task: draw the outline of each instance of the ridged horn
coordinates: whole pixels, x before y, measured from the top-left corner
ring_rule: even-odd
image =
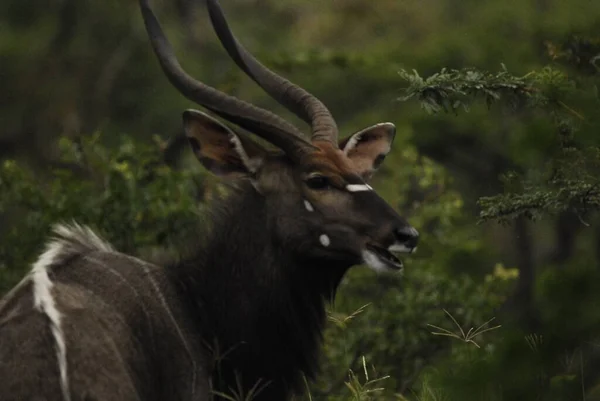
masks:
[[[332,115],[325,105],[316,97],[304,89],[277,74],[262,64],[240,44],[229,28],[222,9],[218,0],[206,0],[210,17],[214,28],[221,42],[229,54],[239,67],[270,95],[280,103],[312,126],[312,141],[327,141],[337,146],[338,128]]]
[[[226,120],[246,129],[259,136],[281,149],[292,159],[298,161],[302,155],[315,150],[314,146],[304,139],[301,132],[296,127],[270,111],[260,108],[242,100],[227,94],[196,80],[184,71],[177,59],[173,50],[149,4],[148,0],[140,0],[139,3],[147,32],[154,51],[165,74],[173,86],[184,96],[198,104],[203,106]]]

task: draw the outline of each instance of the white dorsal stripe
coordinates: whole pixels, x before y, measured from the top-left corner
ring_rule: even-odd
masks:
[[[69,224],[56,224],[53,228],[53,232],[63,239],[60,240],[64,247],[63,249],[66,253],[68,246],[66,246],[65,240],[71,244],[76,243],[88,249],[99,250],[105,252],[114,252],[115,250],[112,245],[103,239],[87,226],[79,224],[73,221]]]
[[[60,378],[60,384],[64,401],[71,401],[69,386],[67,365],[65,337],[61,325],[62,316],[57,307],[52,292],[54,285],[50,279],[47,269],[52,265],[63,250],[63,242],[59,241],[53,241],[48,244],[46,250],[35,263],[30,274],[33,285],[33,289],[34,307],[39,311],[47,316],[50,322],[51,331],[55,341],[56,353],[59,366]]]
[[[349,184],[347,185],[346,186],[346,190],[350,192],[373,191],[373,188],[367,184]]]

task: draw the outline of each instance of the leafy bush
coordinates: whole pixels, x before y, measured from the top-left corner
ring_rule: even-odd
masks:
[[[61,143],[62,155],[62,167],[57,167],[41,175],[11,160],[4,161],[0,167],[0,214],[4,223],[0,233],[0,292],[4,292],[18,281],[41,251],[51,225],[58,222],[75,220],[95,228],[121,251],[136,254],[147,248],[171,246],[196,225],[202,210],[197,198],[203,191],[201,174],[175,170],[162,162],[158,144],[154,146],[135,143],[124,136],[118,148],[109,150],[97,143],[97,136],[79,143],[63,139]]]

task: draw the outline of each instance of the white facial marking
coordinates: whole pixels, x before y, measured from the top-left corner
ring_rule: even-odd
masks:
[[[319,239],[322,246],[327,247],[330,245],[330,238],[325,234],[321,234],[323,235],[320,235]]]
[[[69,386],[68,377],[65,339],[61,324],[62,316],[57,307],[53,296],[52,291],[54,285],[50,279],[47,269],[52,265],[63,250],[63,242],[59,241],[53,241],[48,244],[45,251],[34,264],[30,274],[33,285],[34,308],[48,317],[52,334],[54,338],[57,358],[59,367],[60,377],[60,385],[64,401],[71,401]]]
[[[346,186],[346,190],[350,192],[373,191],[373,188],[367,184],[349,184],[347,185]]]
[[[388,249],[388,251],[393,252],[411,253],[414,252],[414,248],[407,247],[406,245],[402,244],[392,244]]]
[[[411,227],[410,230],[410,234],[415,237],[418,237],[419,236],[419,232],[413,227]]]
[[[367,266],[374,270],[379,272],[392,270],[383,262],[380,259],[376,254],[368,250],[362,250],[362,256],[364,261]]]
[[[312,205],[309,201],[305,200],[304,199],[304,204],[307,211],[312,212],[314,211],[314,209]]]

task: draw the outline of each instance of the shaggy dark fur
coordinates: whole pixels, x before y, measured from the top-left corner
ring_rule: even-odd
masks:
[[[259,381],[268,385],[259,395],[258,400],[286,400],[292,391],[299,391],[303,385],[302,374],[312,379],[316,371],[318,350],[325,320],[325,301],[332,299],[343,275],[350,266],[308,259],[285,250],[298,248],[274,241],[271,225],[276,217],[270,214],[264,199],[248,186],[214,211],[213,228],[208,241],[204,242],[193,255],[175,263],[167,269],[168,275],[187,302],[186,311],[196,322],[205,342],[215,349],[218,373],[213,379],[216,390],[224,392],[230,387],[235,388],[235,376],[238,375],[245,389],[249,389]]]
[[[246,394],[258,383],[265,386],[254,400],[288,400],[292,393],[302,391],[302,374],[312,378],[316,371],[318,350],[325,318],[325,302],[333,297],[336,288],[349,265],[323,263],[303,258],[301,248],[274,239],[272,225],[277,217],[250,184],[242,184],[241,188],[215,208],[209,220],[212,229],[198,235],[198,243],[186,258],[162,267],[116,252],[84,229],[71,228],[61,240],[63,249],[48,269],[53,286],[52,295],[61,314],[66,350],[70,400],[145,400],[210,400],[210,388],[231,395],[231,388]],[[56,344],[47,315],[33,307],[33,283],[28,278],[0,303],[0,400],[64,400],[60,384]]]

